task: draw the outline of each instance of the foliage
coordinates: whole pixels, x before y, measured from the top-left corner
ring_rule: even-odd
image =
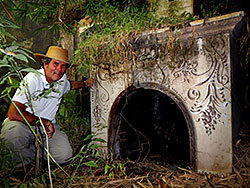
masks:
[[[81,6],[86,1],[72,0],[68,1],[54,0],[31,0],[33,1],[20,0],[16,1],[12,0],[0,0],[1,4],[5,7],[6,13],[4,16],[9,15],[17,22],[22,21],[24,27],[28,18],[41,26],[36,32],[41,32],[42,30],[57,31],[63,28],[69,31],[73,30],[74,24],[79,17],[81,17]]]
[[[86,166],[91,169],[95,169],[97,175],[98,174],[102,174],[108,176],[109,180],[118,177],[122,177],[126,176],[125,168],[125,164],[124,163],[113,160],[112,154],[108,155],[103,155],[105,154],[101,153],[100,146],[105,142],[104,140],[92,135],[88,135],[83,141],[83,145],[77,154],[70,159],[71,161],[71,166],[73,170],[72,173],[71,178],[67,181],[69,181],[69,185],[67,186],[70,186],[73,180],[77,179],[78,173],[84,171],[82,170],[87,168],[83,168],[81,167]],[[79,177],[80,179],[83,177]]]
[[[88,135],[90,132],[90,119],[89,108],[88,104],[90,102],[88,101],[86,96],[83,97],[82,94],[81,90],[72,90],[65,94],[64,93],[63,99],[61,103],[58,111],[56,115],[56,121],[61,125],[61,129],[68,135],[69,139],[74,150],[78,149],[82,144],[82,137]],[[84,99],[77,102],[78,98],[82,98]]]
[[[125,164],[121,162],[117,161],[110,160],[112,161],[107,161],[104,166],[104,173],[106,176],[107,174],[110,179],[111,179],[115,177],[116,176],[121,177],[126,176],[126,173]],[[112,154],[111,155],[112,157]]]
[[[27,18],[41,24],[44,23],[50,24],[47,28],[43,27],[40,29],[54,30],[63,29],[76,35],[82,29],[81,40],[75,52],[74,63],[79,64],[80,71],[85,77],[88,76],[89,65],[93,64],[98,65],[101,61],[106,63],[99,65],[105,69],[112,69],[113,65],[119,65],[120,62],[123,62],[131,59],[133,55],[133,47],[130,42],[136,34],[142,31],[147,31],[159,28],[182,23],[193,18],[190,14],[184,13],[180,15],[176,13],[181,6],[180,1],[174,1],[170,6],[168,10],[168,17],[157,18],[153,16],[154,14],[153,10],[150,10],[146,2],[142,7],[136,6],[128,6],[129,3],[119,3],[115,1],[104,0],[84,1],[73,0],[71,1],[66,1],[52,0],[54,1],[41,0],[28,2],[24,0],[14,1],[10,0],[2,2],[2,3],[17,20],[21,19],[25,22]]]
[[[14,170],[15,164],[16,163],[12,162],[12,154],[6,147],[4,143],[0,140],[0,172],[0,185],[2,185],[4,187],[8,187],[9,181],[9,177],[13,174]]]
[[[84,165],[92,167],[97,167],[100,160],[101,156],[97,148],[99,148],[98,142],[105,142],[104,140],[97,138],[92,139],[93,137],[92,135],[89,135],[82,141],[86,143],[85,145],[84,143],[80,150],[71,160],[74,161],[78,159],[80,160],[76,163],[75,163],[78,167]],[[95,159],[93,160],[88,160],[90,159]]]
[[[8,32],[8,28],[19,29],[19,27],[9,19],[3,18],[5,17],[0,17],[0,71],[1,75],[0,80],[0,85],[5,86],[0,88],[0,96],[1,104],[1,108],[0,113],[2,114],[1,117],[5,117],[7,111],[9,100],[7,96],[15,89],[18,87],[20,81],[24,74],[30,71],[34,70],[28,67],[28,63],[29,59],[34,60],[30,55],[30,51],[24,48],[23,45],[17,42],[15,36],[14,36]]]
[[[9,11],[8,15],[9,14],[14,16],[16,22],[18,22],[20,19],[24,25],[27,19],[28,18],[36,22],[37,23],[41,23],[45,22],[49,20],[53,20],[57,16],[58,10],[63,1],[57,0],[49,1],[45,0],[31,1],[22,0],[18,1],[9,0],[5,1],[1,0],[2,6],[6,7],[7,11]]]
[[[194,4],[194,10],[197,16],[201,18],[208,17],[212,17],[216,16],[233,12],[237,11],[241,11],[243,7],[241,7],[241,3],[239,1],[225,0],[197,0]]]
[[[173,25],[182,24],[195,18],[191,15],[186,13],[181,14],[177,14],[178,10],[182,5],[179,0],[171,2],[168,11],[168,16],[157,19],[154,16],[154,10],[148,7],[147,1],[143,1],[145,4],[139,8],[134,1],[128,1],[118,2],[110,0],[105,0],[81,1],[77,0],[65,1],[54,0],[50,1],[45,0],[31,1],[28,2],[24,0],[15,1],[9,0],[5,1],[1,0],[2,4],[13,14],[16,19],[21,19],[24,21],[28,18],[38,23],[48,23],[49,27],[42,27],[41,29],[53,30],[64,29],[76,35],[77,31],[82,30],[81,41],[75,52],[74,62],[80,65],[81,73],[86,76],[88,73],[89,65],[95,65],[100,64],[100,68],[109,69],[114,65],[119,65],[119,63],[127,60],[131,60],[133,53],[130,41],[133,36],[142,31],[146,31]],[[207,1],[196,1],[194,4],[195,12],[198,17],[210,17],[222,14],[228,12],[240,10],[240,3],[226,0],[221,1],[217,0]],[[126,55],[124,51],[130,52]]]
[[[29,59],[34,60],[29,54],[32,52],[22,47],[22,44],[16,42],[16,41],[15,37],[8,32],[7,33],[6,28],[19,28],[18,26],[9,20],[2,17],[0,19],[1,30],[0,31],[0,67],[1,69],[5,69],[5,73],[0,79],[0,85],[4,84],[6,82],[8,83],[10,87],[6,87],[6,89],[0,93],[4,96],[10,93],[11,89],[16,89],[18,84],[15,80],[18,78],[22,79],[23,76],[22,73],[29,72],[34,72],[35,70],[29,67],[27,64],[29,61]],[[12,38],[12,41],[6,39]]]
[[[14,37],[7,32],[4,28],[5,27],[19,28],[15,24],[8,20],[2,17],[0,20],[0,24],[3,28],[0,34],[1,38],[0,49],[0,69],[3,73],[0,78],[0,85],[2,86],[4,85],[3,89],[0,94],[0,98],[7,97],[11,101],[11,91],[18,88],[20,83],[23,79],[25,74],[29,72],[40,73],[34,69],[29,66],[28,65],[29,60],[34,60],[30,55],[31,51],[27,50],[20,44],[16,42]],[[0,169],[5,170],[8,166],[6,160],[11,159],[10,155],[5,152],[4,155],[3,160],[0,164]],[[35,137],[37,136],[28,121],[20,111],[17,106],[13,103],[17,110],[25,121],[28,126]],[[48,138],[46,133],[47,144],[45,149],[48,148]],[[7,185],[8,183],[5,178],[3,183]],[[47,155],[51,157],[51,158],[55,163],[55,161],[51,155]],[[48,167],[50,167],[49,164],[49,159],[48,162]],[[49,172],[50,179],[51,181],[51,176]],[[41,143],[40,139],[39,141],[40,145]],[[31,98],[33,96],[28,96]],[[2,142],[0,146],[2,147]]]
[[[15,29],[20,28],[18,26],[9,20],[4,18],[5,17],[1,17],[0,20],[0,45],[1,45],[0,47],[2,48],[2,45],[6,43],[7,41],[7,37],[14,39],[16,39],[13,35],[6,31],[6,28],[13,28]]]
[[[96,138],[94,138],[94,140],[92,135],[88,135],[83,141],[84,143],[83,145],[77,154],[70,159],[70,161],[72,165],[74,168],[73,174],[69,180],[71,182],[72,182],[79,168],[83,166],[92,167],[96,168],[101,159],[101,155],[98,149],[99,147],[98,142],[105,142],[104,140]]]
[[[82,39],[79,43],[78,47],[75,51],[74,61],[76,64],[80,64],[80,68],[82,68],[82,74],[86,74],[86,70],[88,70],[90,65],[95,65],[107,70],[111,70],[115,66],[119,66],[121,62],[132,61],[134,53],[131,41],[136,40],[137,34],[144,32],[144,34],[155,29],[158,29],[163,27],[185,23],[185,21],[193,19],[193,17],[185,12],[179,16],[175,12],[179,7],[177,2],[170,5],[168,17],[164,17],[157,19],[153,16],[153,12],[149,11],[148,6],[145,6],[141,8],[133,7],[126,8],[121,11],[116,6],[109,4],[105,0],[98,3],[90,1],[83,9],[84,11],[83,18],[78,25],[78,29],[83,31],[80,37]]]

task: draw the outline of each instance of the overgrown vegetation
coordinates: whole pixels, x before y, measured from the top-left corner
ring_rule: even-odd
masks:
[[[0,20],[1,27],[0,32],[0,61],[1,73],[0,84],[5,86],[4,89],[1,89],[1,98],[5,98],[6,101],[8,101],[10,96],[11,92],[18,87],[20,82],[25,74],[28,72],[34,72],[35,70],[28,66],[28,64],[29,60],[34,61],[34,60],[31,55],[31,51],[27,49],[24,48],[22,44],[17,42],[15,37],[6,30],[8,28],[13,28],[18,29],[19,27],[15,24],[9,20],[4,18],[5,17],[1,17]],[[7,112],[7,111],[4,107],[3,110]]]
[[[18,29],[18,26],[9,20],[2,17],[0,19],[1,28],[0,31],[0,66],[2,74],[0,80],[0,85],[5,87],[1,89],[0,98],[5,98],[6,102],[11,100],[11,95],[12,91],[19,87],[19,84],[23,77],[27,72],[35,72],[35,70],[31,68],[27,65],[29,61],[34,59],[30,55],[30,51],[26,49],[20,44],[16,42],[16,38],[7,31],[7,28],[13,28]],[[11,152],[7,150],[7,149],[4,145],[0,139],[1,156],[0,169],[2,172],[0,177],[2,182],[1,183],[5,186],[3,187],[8,187],[9,177],[14,174],[15,164],[12,160],[12,156]],[[7,112],[7,106],[5,105],[3,109]]]
[[[90,105],[88,101],[89,100],[88,96],[82,96],[82,91],[71,90],[70,92],[64,95],[63,100],[61,104],[58,112],[56,116],[56,119],[59,124],[62,125],[62,129],[65,133],[71,137],[70,142],[75,153],[79,150],[83,143],[83,137],[89,135],[90,133],[90,109],[89,111]],[[85,99],[84,101],[77,101],[78,96]]]
[[[102,1],[97,4],[91,1],[87,6],[83,8],[84,12],[83,17],[78,28],[83,30],[80,37],[81,39],[75,52],[74,60],[76,64],[79,64],[83,74],[89,69],[91,64],[108,71],[111,77],[114,67],[121,67],[124,63],[133,61],[134,51],[134,46],[130,43],[135,40],[138,34],[144,32],[144,34],[150,31],[166,27],[167,26],[174,26],[178,24],[183,25],[189,20],[189,21],[193,19],[192,15],[185,12],[181,14],[176,14],[177,10],[181,8],[181,4],[178,0],[172,3],[169,8],[168,17],[163,17],[158,19],[153,16],[153,12],[149,11],[149,7],[145,6],[140,8],[134,7],[130,7],[126,8],[122,11],[120,11],[118,6],[108,4],[107,1]]]
[[[234,12],[239,11],[246,10],[244,6],[244,1],[222,0],[195,0],[194,3],[194,11],[198,17],[199,16],[201,18],[209,17],[213,17],[217,16]]]

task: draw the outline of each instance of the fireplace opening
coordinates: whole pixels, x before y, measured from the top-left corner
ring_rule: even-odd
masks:
[[[190,165],[190,137],[187,122],[182,111],[173,99],[167,95],[159,91],[151,89],[142,89],[144,88],[136,89],[134,88],[116,100],[111,110],[111,115],[109,131],[109,148],[112,152],[115,158],[119,158],[128,159],[136,161],[147,161],[168,166],[175,165],[179,165],[186,166]]]

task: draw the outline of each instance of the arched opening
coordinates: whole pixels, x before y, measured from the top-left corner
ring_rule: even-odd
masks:
[[[163,165],[180,165],[184,166],[188,165],[192,166],[190,156],[190,136],[187,123],[185,116],[180,108],[172,98],[161,92],[153,89],[142,89],[144,88],[136,89],[134,88],[127,92],[116,100],[111,110],[111,114],[109,130],[109,148],[113,153],[115,158],[129,158],[130,160],[141,161],[146,160],[159,163]]]

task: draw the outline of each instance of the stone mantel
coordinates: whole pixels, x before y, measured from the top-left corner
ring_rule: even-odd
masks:
[[[123,63],[119,69],[113,77],[109,77],[107,71],[93,67],[94,73],[99,72],[96,76],[96,82],[91,90],[91,122],[92,132],[108,142],[103,146],[105,151],[111,150],[115,147],[114,138],[116,130],[113,130],[111,123],[114,118],[114,113],[121,97],[125,95],[131,88],[135,89],[140,88],[150,89],[160,91],[173,99],[182,111],[186,119],[190,137],[190,165],[199,172],[222,173],[231,173],[233,162],[233,144],[235,141],[240,120],[238,89],[237,88],[239,73],[238,74],[239,63],[237,58],[238,52],[238,40],[242,35],[246,33],[247,27],[243,12],[239,12],[206,20],[192,22],[180,30],[169,32],[169,28],[159,30],[145,33],[130,42],[134,47],[135,53],[135,57],[134,61]],[[173,50],[164,48],[164,47],[172,44],[167,40],[179,36],[180,46],[172,46]]]

